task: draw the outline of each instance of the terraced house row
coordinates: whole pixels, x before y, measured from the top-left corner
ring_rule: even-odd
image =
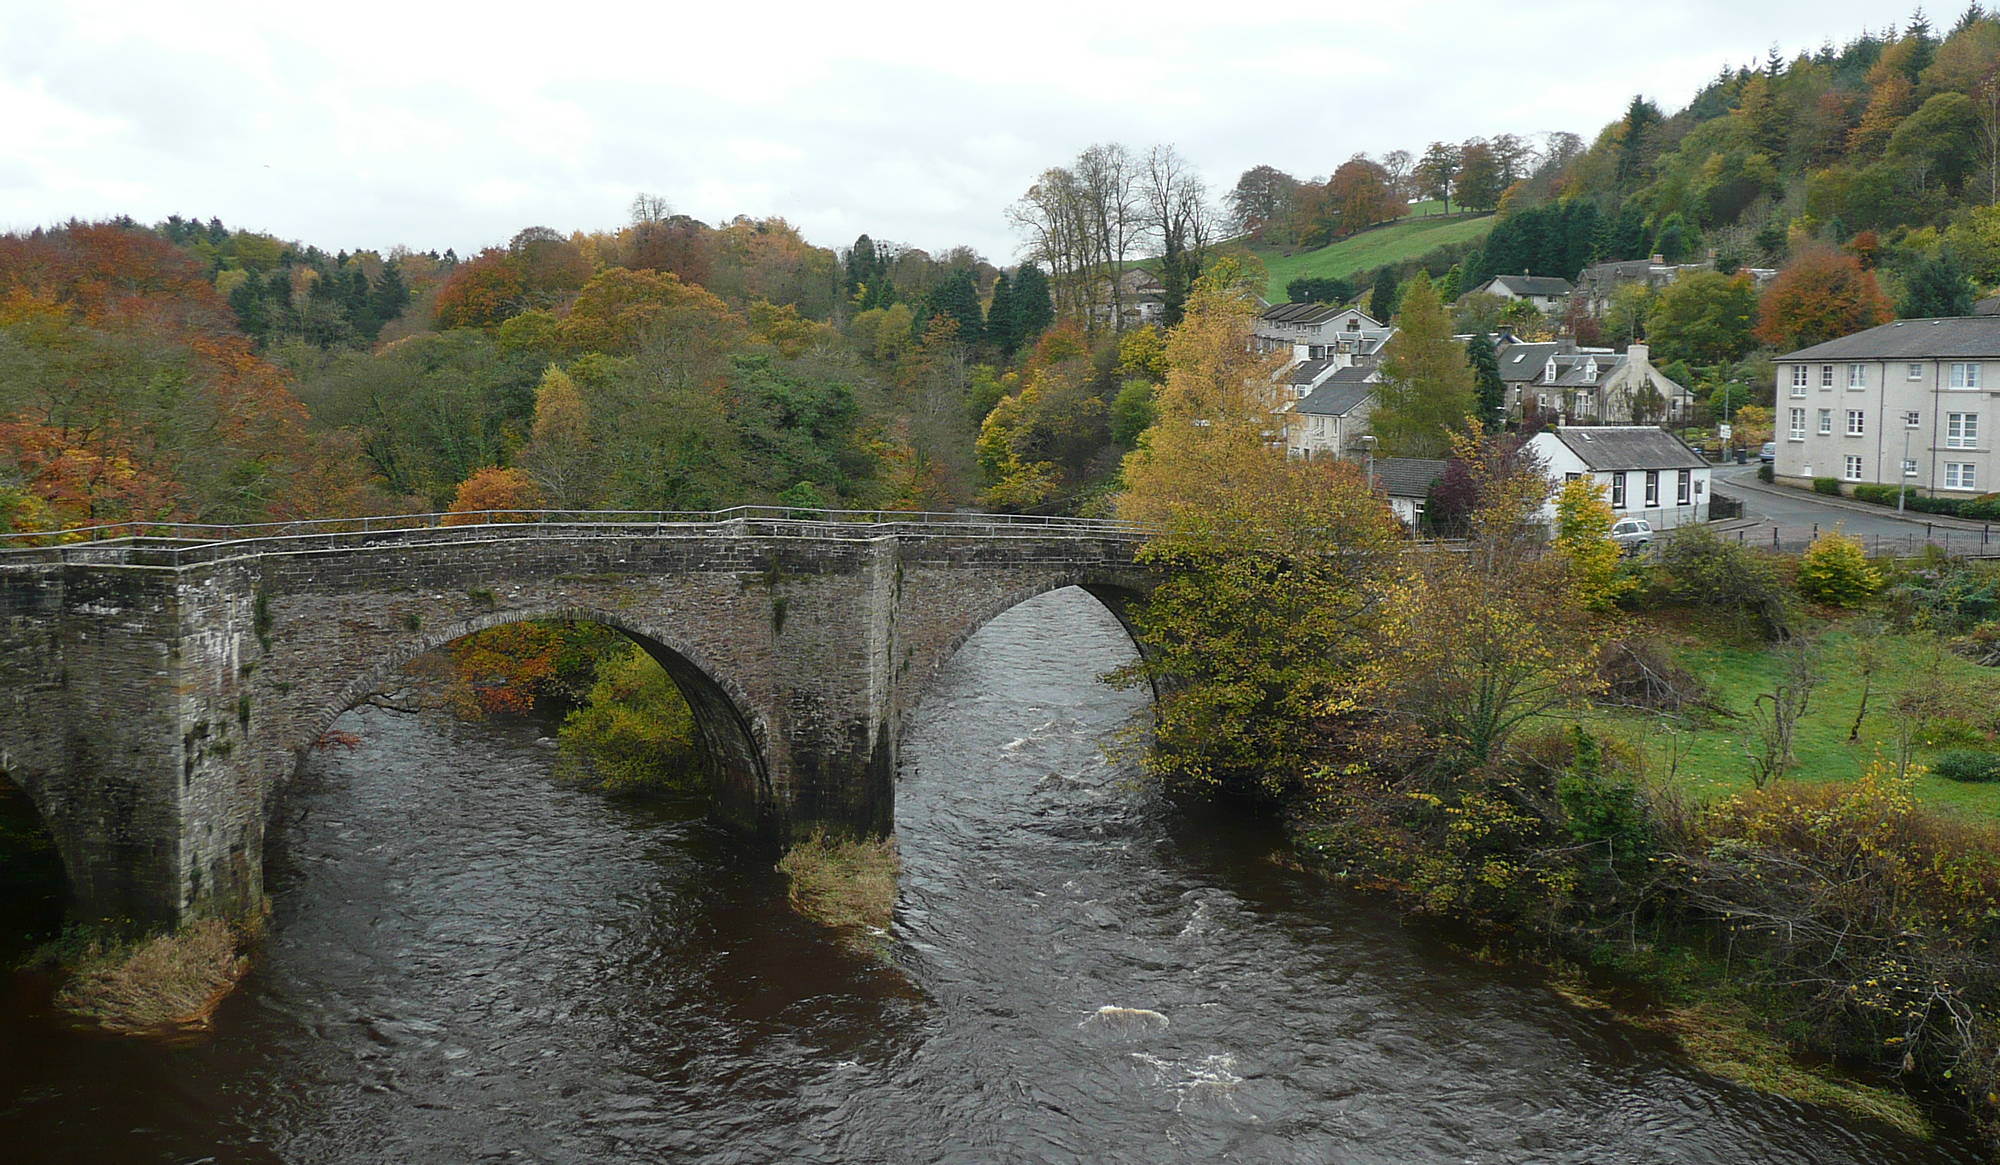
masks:
[[[1899,484],[1931,496],[1971,496],[1998,489],[1992,432],[2000,418],[2000,316],[1970,316],[1896,321],[1777,357],[1775,475],[1793,485],[1809,485],[1814,478],[1831,477],[1849,484]]]

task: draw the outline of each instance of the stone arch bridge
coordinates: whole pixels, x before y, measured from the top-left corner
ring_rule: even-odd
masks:
[[[27,791],[54,835],[70,880],[72,917],[172,923],[200,914],[238,915],[262,905],[264,832],[279,788],[338,717],[409,659],[474,631],[528,619],[578,619],[605,623],[635,640],[670,672],[692,707],[713,771],[714,804],[725,821],[780,838],[818,822],[883,833],[891,827],[899,726],[954,650],[985,622],[1028,597],[1070,585],[1085,587],[1121,619],[1154,580],[1133,558],[1143,535],[1123,523],[981,515],[861,514],[746,508],[705,515],[492,515],[492,524],[441,526],[435,516],[244,527],[143,526],[99,529],[72,543],[0,550],[0,772]]]

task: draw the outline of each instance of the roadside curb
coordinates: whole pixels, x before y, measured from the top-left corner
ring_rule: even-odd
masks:
[[[1802,499],[1815,504],[1919,526],[1972,531],[1989,531],[1995,524],[1940,515],[1899,512],[1891,508],[1818,493],[1809,490],[1776,486],[1752,478],[1718,480],[1711,488],[1726,491],[1738,490],[1789,499]]]

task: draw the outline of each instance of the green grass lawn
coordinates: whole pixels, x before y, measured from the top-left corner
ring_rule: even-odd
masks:
[[[1441,245],[1477,240],[1489,233],[1495,220],[1490,214],[1476,218],[1424,216],[1413,208],[1413,216],[1385,226],[1373,228],[1318,250],[1286,255],[1276,248],[1250,248],[1270,273],[1267,296],[1273,303],[1286,301],[1285,286],[1290,280],[1303,276],[1345,277],[1359,271],[1418,257]]]
[[[1758,736],[1748,713],[1758,693],[1770,690],[1784,670],[1780,658],[1765,646],[1731,645],[1713,637],[1675,636],[1677,661],[1705,682],[1712,697],[1737,717],[1714,717],[1705,723],[1684,724],[1661,714],[1606,709],[1592,714],[1595,725],[1632,743],[1646,757],[1648,772],[1659,778],[1672,772],[1676,781],[1704,801],[1751,789],[1752,766],[1748,754]],[[1878,636],[1882,665],[1873,677],[1869,706],[1856,741],[1848,741],[1865,682],[1857,662],[1855,632],[1833,629],[1823,640],[1819,683],[1800,722],[1794,753],[1797,762],[1783,780],[1840,780],[1857,778],[1877,755],[1893,760],[1895,732],[1889,713],[1895,694],[1921,673],[1921,650],[1906,636],[1887,632]],[[2000,783],[1962,783],[1925,775],[1916,790],[1924,801],[1974,817],[2000,820]],[[1956,656],[1946,657],[1944,675],[1982,694],[1982,707],[2000,707],[2000,669],[1983,668]],[[1918,762],[1926,762],[1941,749],[1921,748]]]

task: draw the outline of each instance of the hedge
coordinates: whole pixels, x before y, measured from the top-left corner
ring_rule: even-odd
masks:
[[[1912,512],[1960,517],[1975,520],[2000,520],[2000,494],[1987,494],[1967,499],[1929,497],[1908,489],[1903,496],[1904,508]],[[1855,500],[1888,506],[1896,506],[1899,487],[1885,484],[1858,484],[1853,487],[1851,495]],[[1815,490],[1819,481],[1829,479],[1815,479]]]

